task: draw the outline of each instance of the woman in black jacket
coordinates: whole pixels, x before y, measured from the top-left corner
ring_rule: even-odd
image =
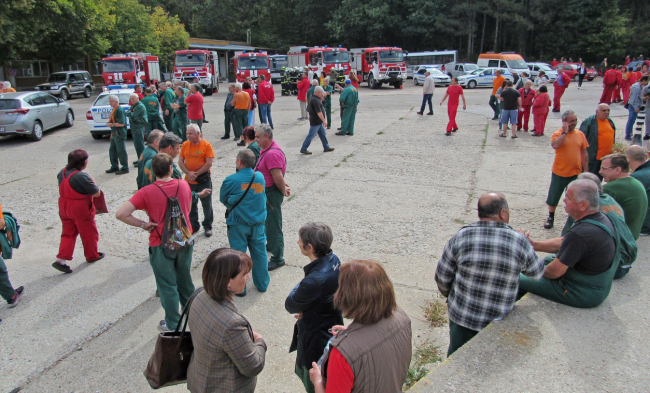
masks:
[[[338,287],[340,261],[330,248],[333,240],[333,236],[330,227],[322,223],[308,223],[299,230],[298,244],[303,255],[309,257],[311,262],[304,267],[305,277],[290,293],[285,302],[285,309],[290,313],[296,314],[297,321],[294,330],[293,339],[290,348],[290,352],[297,350],[295,371],[302,381],[308,393],[314,393],[314,387],[309,376],[309,371],[312,366],[312,362],[317,362],[322,355],[327,343],[332,337],[330,330],[332,326],[344,324],[341,312],[334,307],[333,297]]]

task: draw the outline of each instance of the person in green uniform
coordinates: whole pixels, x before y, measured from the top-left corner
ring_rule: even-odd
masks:
[[[354,134],[354,125],[357,108],[359,102],[357,89],[351,85],[351,80],[347,79],[345,82],[345,88],[340,97],[340,102],[343,108],[342,119],[342,124],[340,132],[336,133],[336,135],[345,135],[347,134],[351,136]]]
[[[146,163],[150,161],[158,152],[160,141],[165,132],[158,129],[151,131],[147,137],[147,145],[139,159],[138,166],[138,174],[136,180],[137,185],[138,189],[143,188],[143,182],[145,167]]]
[[[180,152],[182,141],[178,136],[172,133],[165,133],[161,138],[158,144],[158,149],[157,153],[166,153],[175,159]],[[145,162],[143,172],[143,176],[141,182],[141,188],[155,182],[155,176],[152,170],[152,162],[150,160]],[[176,179],[183,179],[183,173],[174,162],[173,164],[172,177]]]
[[[111,135],[109,151],[109,156],[111,164],[111,168],[105,171],[107,173],[114,173],[118,175],[129,173],[128,158],[126,150],[127,129],[126,124],[126,116],[124,110],[119,104],[119,98],[115,95],[111,95],[109,98],[109,105],[113,108],[106,126],[111,127]]]
[[[172,121],[173,108],[171,108],[171,105],[176,99],[172,86],[172,82],[167,82],[161,86],[162,95],[161,102],[163,113],[163,119],[166,127],[166,131],[173,131],[173,119]]]
[[[148,137],[152,130],[156,129],[165,132],[167,132],[159,113],[160,104],[151,87],[147,87],[144,91],[145,97],[140,101],[145,106],[147,114],[148,121],[145,127],[146,132],[145,135],[145,139]]]
[[[132,93],[129,97],[129,102],[131,106],[125,114],[130,120],[129,122],[134,145],[136,152],[136,156],[139,158],[144,150],[145,128],[148,123],[148,118],[146,108],[140,101],[138,96],[136,93]],[[138,163],[138,159],[132,163],[137,167]]]
[[[170,105],[173,111],[172,122],[172,132],[176,135],[180,137],[183,142],[187,140],[186,137],[186,128],[188,123],[187,112],[187,105],[185,104],[186,92],[184,88],[178,85],[175,90],[176,100]]]
[[[230,84],[228,88],[228,94],[224,104],[224,124],[225,132],[223,137],[221,137],[222,140],[229,139],[233,121],[232,114],[233,116],[234,106],[232,100],[233,96],[235,92],[235,84]]]
[[[310,88],[308,89],[306,95],[307,101],[308,103],[311,97],[314,93],[316,86],[320,85],[319,84],[317,79],[312,79]]]
[[[324,96],[323,105],[326,111],[327,129],[330,129],[331,125],[331,96],[333,92],[333,88],[330,84],[330,78],[324,78],[322,87],[324,91]]]
[[[632,171],[631,176],[639,181],[644,187],[650,204],[650,163],[647,158],[646,153],[643,147],[637,145],[633,145],[628,147],[625,153],[629,163],[630,168]],[[649,205],[647,209],[645,218],[641,230],[641,235],[645,236],[650,234],[650,205]]]

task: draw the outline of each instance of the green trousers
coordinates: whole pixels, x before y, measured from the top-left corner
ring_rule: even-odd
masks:
[[[212,194],[211,194],[203,198],[199,198],[202,206],[204,218],[202,222],[204,229],[212,229],[213,221]],[[193,198],[191,205],[191,209],[189,217],[193,232],[197,232],[200,228],[198,210],[198,200]],[[206,188],[212,190],[212,183],[211,180],[203,183],[193,184],[189,184],[191,191],[198,194]]]
[[[12,285],[9,279],[8,272],[6,265],[3,259],[0,256],[0,295],[7,301],[11,300],[15,294],[15,290]]]
[[[109,153],[109,157],[111,164],[111,169],[120,169],[120,163],[123,170],[128,170],[129,167],[128,162],[128,158],[126,148],[126,140],[119,137],[112,135],[110,142]]]
[[[145,126],[136,126],[132,125],[131,130],[133,141],[134,146],[136,151],[136,157],[140,158],[145,147],[144,141],[145,135]]]
[[[331,104],[329,105],[324,105],[325,111],[326,111],[326,115],[327,123],[328,127],[331,127]]]
[[[307,393],[315,393],[315,388],[312,382],[311,381],[309,374],[309,369],[301,367],[298,367],[296,364],[295,371],[296,375],[299,377],[304,386]]]
[[[165,132],[169,132],[173,130],[173,121],[171,113],[170,115],[163,115],[163,118],[166,130]]]
[[[224,111],[224,127],[225,131],[224,136],[226,137],[230,137],[231,126],[232,122],[232,111]]]
[[[448,349],[447,357],[451,356],[455,351],[461,347],[480,332],[466,328],[455,323],[450,320],[449,322],[450,336],[450,341]]]
[[[180,253],[170,253],[164,250],[161,246],[149,247],[150,263],[152,267],[162,307],[165,311],[165,320],[168,328],[174,330],[178,324],[180,319],[180,311],[185,305],[195,289],[190,273],[193,250],[193,245]]]
[[[148,137],[151,132],[151,131],[156,129],[164,132],[168,132],[165,126],[159,116],[150,116],[146,128],[145,138],[149,138]]]
[[[496,118],[500,116],[500,104],[498,99],[495,95],[491,95],[490,97],[489,104],[492,109],[493,109],[494,113],[494,117]]]
[[[173,133],[181,138],[184,143],[187,140],[186,135],[187,126],[188,122],[186,117],[182,116],[174,116],[173,119],[172,124],[173,122],[172,131]]]
[[[254,226],[244,225],[228,225],[227,233],[229,244],[231,248],[245,253],[249,250],[253,264],[251,273],[254,285],[261,293],[267,290],[270,280],[266,248],[266,238],[264,224]]]
[[[284,249],[284,241],[282,229],[282,214],[281,207],[284,197],[276,185],[266,187],[267,207],[267,216],[265,226],[267,242],[267,249],[272,255],[269,261],[278,264],[282,264],[285,262],[283,257]]]
[[[243,128],[248,126],[248,110],[242,109],[235,109],[232,113],[233,130],[234,132],[235,138],[239,138],[241,136]]]
[[[345,134],[354,135],[354,125],[357,108],[356,106],[352,107],[344,107],[343,109],[342,120],[341,133]]]

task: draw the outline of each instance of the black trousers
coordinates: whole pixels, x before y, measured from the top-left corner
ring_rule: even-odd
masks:
[[[580,88],[586,75],[584,74],[579,74],[579,83],[578,85]]]

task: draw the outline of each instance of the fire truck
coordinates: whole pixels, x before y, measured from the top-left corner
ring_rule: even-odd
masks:
[[[244,82],[248,76],[255,80],[261,75],[265,76],[266,81],[271,81],[270,60],[266,52],[260,50],[259,52],[236,52],[236,56],[234,58],[234,68],[237,82]]]
[[[351,65],[353,70],[355,70],[360,81],[367,81],[369,87],[375,89],[380,87],[385,83],[395,87],[400,88],[407,75],[403,52],[401,48],[393,47],[374,47],[372,48],[357,48],[351,49],[352,56]]]
[[[215,92],[218,92],[219,84],[219,71],[218,56],[217,52],[205,50],[191,49],[176,51],[175,55],[174,71],[172,79],[174,83],[180,81],[186,81],[192,83],[195,78],[199,77],[199,83],[204,90],[204,95],[211,95]]]
[[[148,86],[160,81],[160,67],[158,57],[153,56],[149,53],[137,52],[139,53],[114,54],[102,59],[102,72],[103,82],[105,86],[113,85],[132,84],[144,84]]]
[[[303,67],[306,71],[310,71],[314,73],[315,78],[317,73],[320,77],[323,73],[328,76],[331,69],[335,69],[339,75],[344,74],[349,74],[350,69],[350,63],[349,54],[346,48],[342,48],[339,44],[339,48],[332,48],[327,46],[310,48],[303,46],[290,47],[288,54],[288,67],[295,68]]]

